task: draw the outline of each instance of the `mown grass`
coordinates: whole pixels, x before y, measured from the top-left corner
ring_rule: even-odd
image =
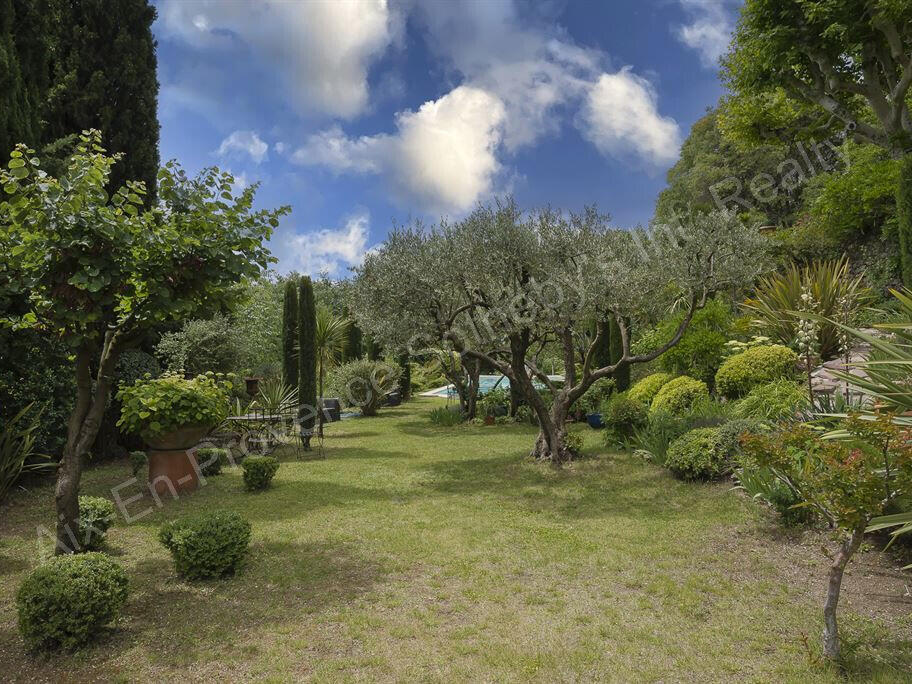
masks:
[[[528,460],[534,430],[520,426],[434,428],[426,417],[435,400],[417,400],[372,418],[347,421],[327,428],[326,459],[286,459],[268,492],[245,494],[237,468],[211,479],[201,490],[128,525],[121,521],[109,533],[109,550],[129,569],[133,590],[120,623],[94,645],[76,654],[27,655],[16,631],[14,590],[38,559],[34,527],[53,522],[51,487],[41,487],[16,496],[0,515],[0,677],[13,680],[374,681],[837,681],[842,674],[814,660],[821,625],[817,600],[823,585],[816,550],[789,547],[789,568],[808,568],[804,575],[784,571],[779,549],[791,543],[778,537],[765,512],[725,484],[688,485],[630,456],[606,453],[596,433],[583,428],[590,457],[559,471]],[[186,583],[176,578],[167,552],[155,539],[161,522],[195,511],[220,507],[244,512],[254,525],[250,558],[240,575],[220,582]],[[906,682],[912,663],[910,634],[849,616],[846,621],[849,678]],[[129,475],[127,463],[90,468],[83,479],[85,492],[103,496]],[[151,504],[148,498],[129,507],[134,514]]]

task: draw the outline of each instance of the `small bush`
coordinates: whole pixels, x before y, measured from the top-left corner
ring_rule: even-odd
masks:
[[[618,437],[623,439],[632,437],[635,429],[645,423],[648,415],[647,406],[630,397],[630,392],[621,392],[613,395],[602,403],[601,411],[603,424]]]
[[[809,399],[806,391],[801,385],[788,379],[782,379],[754,387],[743,400],[739,402],[736,408],[736,413],[739,417],[743,418],[777,422],[794,419],[798,413],[809,406]]]
[[[80,496],[78,500],[79,508],[79,525],[77,533],[77,537],[80,547],[84,550],[94,550],[99,548],[103,542],[107,531],[114,522],[116,515],[114,504],[106,498],[86,496]]]
[[[207,448],[196,449],[195,456],[200,473],[204,477],[209,477],[219,475],[224,464],[228,463],[228,452],[224,449],[207,447]]]
[[[159,540],[171,552],[177,573],[191,580],[221,577],[236,572],[247,553],[251,534],[251,524],[236,512],[217,511],[195,517],[170,522],[163,525],[159,532]]]
[[[716,375],[716,390],[725,397],[732,399],[743,397],[756,387],[779,379],[792,377],[794,375],[798,357],[791,349],[781,345],[772,345],[751,348],[741,353],[732,356],[723,363]]]
[[[584,441],[580,434],[572,432],[566,432],[564,438],[564,444],[574,455],[578,455],[582,452]]]
[[[608,398],[614,387],[615,383],[613,378],[604,378],[593,383],[579,399],[574,403],[573,408],[579,410],[585,415],[587,415],[598,412],[604,400]]]
[[[658,392],[667,383],[674,379],[674,376],[668,373],[656,373],[643,378],[633,385],[628,391],[628,396],[632,399],[641,403],[646,406],[650,405]]]
[[[665,412],[677,416],[686,415],[698,402],[710,398],[707,386],[704,382],[685,376],[681,376],[663,385],[653,400],[649,412]]]
[[[758,421],[749,419],[736,419],[727,422],[718,427],[718,438],[726,457],[734,462],[739,459],[741,453],[740,439],[743,434],[755,434],[763,431],[763,427]]]
[[[527,405],[519,405],[517,408],[514,418],[517,423],[533,424],[537,424],[537,416],[532,408]]]
[[[690,431],[675,440],[668,448],[665,464],[675,476],[685,480],[712,480],[720,477],[726,472],[728,463],[721,444],[717,428],[700,428]]]
[[[335,367],[330,370],[327,380],[326,395],[339,397],[344,406],[359,408],[363,416],[375,416],[386,399],[386,395],[398,387],[401,371],[398,366],[365,359],[359,359]]]
[[[138,477],[142,470],[147,467],[148,461],[147,454],[143,451],[131,451],[129,455],[131,470],[134,477]]]
[[[439,427],[451,427],[463,423],[463,417],[459,411],[453,411],[446,407],[441,406],[434,409],[430,412],[429,417],[432,424]]]
[[[664,465],[670,444],[679,437],[691,429],[689,420],[663,412],[650,413],[644,427],[635,429],[631,442],[638,451],[645,451],[652,455],[652,461],[660,465]]]
[[[813,522],[815,518],[814,510],[807,506],[794,507],[802,502],[801,498],[789,487],[775,476],[773,472],[768,468],[758,466],[754,463],[744,463],[735,470],[735,477],[741,487],[750,497],[763,501],[776,511],[783,523],[788,526],[798,526],[807,525]]]
[[[37,568],[23,582],[16,595],[20,633],[28,646],[35,649],[65,648],[74,649],[87,643],[97,636],[102,628],[116,618],[128,595],[128,578],[124,569],[112,559],[102,553],[92,552],[83,554],[58,556]]]
[[[248,491],[255,491],[264,490],[268,488],[279,467],[279,461],[273,457],[267,456],[249,456],[242,462],[244,484]]]
[[[477,412],[483,417],[495,417],[508,415],[510,403],[510,396],[508,390],[501,388],[496,388],[489,391],[479,398],[477,405]]]

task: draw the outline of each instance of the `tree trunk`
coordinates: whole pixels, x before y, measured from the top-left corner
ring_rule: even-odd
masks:
[[[901,271],[903,284],[907,287],[912,287],[912,154],[903,154],[901,159],[900,176],[897,191],[897,214],[898,234],[900,246]]]
[[[92,347],[86,344],[77,352],[76,367],[77,400],[68,422],[67,441],[58,470],[55,494],[57,518],[56,555],[81,551],[83,540],[78,538],[79,505],[78,500],[83,459],[95,441],[114,379],[113,375],[118,353],[114,345],[116,334],[109,332],[103,347],[93,393],[91,373]]]
[[[542,413],[536,411],[539,418],[540,431],[530,456],[540,460],[546,460],[556,465],[561,465],[572,460],[573,454],[567,446],[566,441],[566,422],[568,407],[566,400],[560,400],[556,398],[550,411],[545,410],[543,419]]]
[[[864,527],[862,526],[853,531],[850,536],[844,541],[832,562],[828,575],[828,583],[826,599],[824,606],[824,621],[823,642],[824,654],[828,659],[835,660],[839,658],[840,646],[836,614],[845,567],[860,545],[864,534]]]

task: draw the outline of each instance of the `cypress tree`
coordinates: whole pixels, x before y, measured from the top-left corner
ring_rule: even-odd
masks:
[[[361,358],[362,354],[362,333],[359,327],[352,321],[349,326],[348,334],[343,352],[343,358],[345,362],[356,360]]]
[[[611,348],[611,326],[610,321],[598,321],[595,326],[596,328],[595,332],[601,336],[593,354],[592,368],[601,368],[612,364]]]
[[[127,180],[145,181],[148,204],[154,201],[159,163],[157,106],[156,45],[151,29],[157,13],[147,0],[49,0],[53,8],[55,49],[52,70],[52,83],[46,103],[42,141],[47,144],[89,128],[101,129],[104,147],[111,153],[124,153],[123,158],[113,167],[110,187],[116,189]]]
[[[307,276],[303,276],[300,281],[298,292],[298,379],[299,404],[303,407],[302,422],[302,435],[305,448],[310,449],[310,441],[318,412],[317,397],[315,333],[316,329],[316,311],[312,280]]]
[[[904,285],[908,288],[912,288],[912,150],[901,158],[900,175],[897,191],[897,223],[900,248],[900,257],[902,280]]]
[[[283,381],[287,386],[297,388],[298,384],[298,362],[295,350],[298,334],[298,309],[297,284],[294,279],[290,278],[285,282],[284,293],[282,342],[283,350]]]
[[[622,342],[621,329],[615,320],[610,320],[609,325],[610,353],[610,364],[616,363],[623,356],[623,346]],[[630,385],[630,365],[625,365],[614,373],[615,386],[618,392],[626,391]],[[630,328],[629,318],[624,320],[629,334]]]
[[[372,361],[376,361],[380,359],[382,352],[382,348],[371,336],[367,336],[364,341],[363,345],[365,349],[368,359]]]

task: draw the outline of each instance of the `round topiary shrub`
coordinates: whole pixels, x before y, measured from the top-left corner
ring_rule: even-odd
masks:
[[[267,456],[249,456],[242,462],[243,476],[245,487],[248,491],[256,491],[268,488],[279,467],[279,462],[275,458]]]
[[[799,411],[806,409],[809,405],[809,398],[806,389],[799,384],[788,379],[781,379],[754,387],[745,398],[739,402],[735,410],[736,415],[741,418],[778,422],[795,418]]]
[[[617,436],[623,438],[631,437],[637,427],[645,423],[648,415],[646,405],[632,398],[629,392],[621,392],[613,395],[602,403],[601,411],[603,424]]]
[[[177,573],[190,580],[215,578],[236,572],[247,553],[251,534],[251,524],[237,513],[229,511],[216,511],[198,516],[170,522],[163,525],[159,532],[159,540],[171,552]]]
[[[650,413],[664,412],[673,416],[681,416],[690,411],[696,403],[709,398],[708,386],[703,382],[686,376],[681,376],[663,385],[653,399],[650,409]]]
[[[223,465],[228,462],[228,450],[219,448],[206,447],[195,450],[195,457],[200,473],[204,478],[221,474],[221,470]]]
[[[643,378],[633,385],[628,391],[629,398],[639,402],[645,406],[649,406],[652,402],[656,395],[663,386],[675,378],[671,373],[656,373]]]
[[[724,454],[729,460],[734,461],[740,458],[742,452],[740,444],[741,436],[745,434],[756,434],[763,431],[763,426],[759,421],[751,419],[743,419],[739,418],[726,422],[717,428],[717,435]]]
[[[94,550],[99,548],[103,542],[107,531],[114,522],[116,515],[114,504],[105,498],[88,496],[78,496],[79,514],[77,536],[78,542],[82,550]]]
[[[787,347],[780,345],[769,345],[750,348],[743,352],[732,356],[723,363],[716,374],[716,390],[725,397],[732,399],[743,397],[756,387],[783,378],[789,378],[794,375],[798,358],[796,353]]]
[[[20,632],[28,647],[35,649],[65,648],[73,649],[85,644],[97,636],[102,628],[116,618],[128,595],[128,578],[124,569],[108,556],[94,551],[86,554],[57,556],[34,570],[21,585],[16,596]]]
[[[673,441],[668,448],[665,464],[677,478],[687,480],[711,480],[722,476],[728,470],[728,462],[717,428],[699,428],[690,431]]]

